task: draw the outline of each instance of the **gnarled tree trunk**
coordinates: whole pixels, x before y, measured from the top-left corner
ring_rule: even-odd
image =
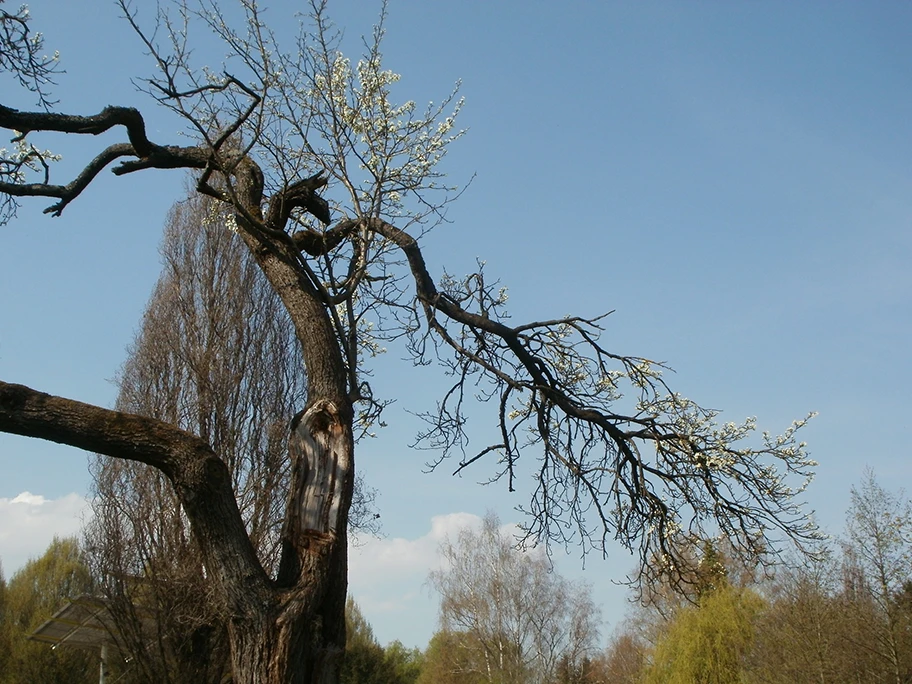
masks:
[[[347,584],[346,505],[351,499],[353,484],[353,434],[333,402],[319,399],[293,420],[289,451],[292,461],[292,477],[282,542],[282,556],[272,601],[255,619],[246,618],[232,623],[231,634],[235,682],[332,683],[336,681],[345,643],[344,609]]]
[[[157,420],[114,411],[44,394],[23,386],[0,382],[0,429],[15,434],[38,437],[121,458],[140,461],[161,469],[169,477],[190,521],[229,627],[235,684],[330,684],[336,681],[345,642],[344,608],[347,583],[347,514],[352,495],[353,449],[350,406],[325,400],[313,402],[296,423],[290,442],[294,473],[279,573],[275,580],[266,576],[245,532],[232,490],[227,467],[202,439]]]

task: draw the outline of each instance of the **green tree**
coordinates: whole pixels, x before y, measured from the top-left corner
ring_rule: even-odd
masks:
[[[396,640],[385,646],[385,658],[392,668],[394,681],[400,684],[414,684],[418,681],[424,666],[424,654],[417,648],[407,648],[400,641]]]
[[[341,684],[366,684],[370,682],[385,684],[391,681],[391,670],[386,663],[383,649],[377,641],[369,624],[354,599],[349,597],[346,604],[346,648],[339,680]]]
[[[2,673],[9,669],[11,661],[11,630],[7,627],[10,620],[7,593],[7,584],[3,573],[2,564],[0,562],[0,673]],[[0,683],[4,681],[4,676],[0,674]]]
[[[471,633],[463,633],[441,630],[432,636],[424,655],[424,664],[417,684],[483,684],[489,681],[486,670],[479,669],[476,655],[481,646]]]
[[[421,654],[416,650],[408,650],[400,642],[394,642],[385,649],[378,643],[371,627],[355,601],[349,597],[346,606],[346,649],[339,680],[341,684],[414,684],[420,675],[421,667]]]
[[[750,589],[738,589],[729,585],[724,585],[704,595],[697,606],[686,606],[679,610],[654,648],[644,679],[645,684],[736,684],[746,680],[746,663],[754,636],[754,624],[764,605],[762,599]]]
[[[93,585],[77,540],[73,538],[55,539],[43,555],[30,561],[13,575],[0,596],[0,615],[2,619],[0,644],[6,641],[8,653],[0,668],[0,684],[32,684],[40,682],[58,682],[62,684],[79,684],[97,681],[98,654],[63,648],[51,649],[48,645],[28,640],[28,636],[69,600],[92,591]]]

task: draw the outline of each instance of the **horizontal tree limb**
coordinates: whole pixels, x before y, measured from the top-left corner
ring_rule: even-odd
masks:
[[[0,431],[47,440],[114,457],[141,462],[159,469],[170,479],[184,510],[188,516],[209,568],[218,581],[228,580],[228,584],[267,591],[269,584],[248,537],[234,496],[227,466],[204,440],[172,425],[152,418],[116,411],[37,391],[27,386],[0,381]],[[237,611],[239,605],[257,599],[228,590],[227,609]]]

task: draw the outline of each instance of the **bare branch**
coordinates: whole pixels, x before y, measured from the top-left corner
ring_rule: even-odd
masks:
[[[0,105],[0,127],[18,132],[17,139],[24,139],[30,132],[41,131],[94,135],[100,134],[118,125],[126,128],[130,142],[111,145],[93,159],[73,181],[66,185],[53,185],[49,183],[0,182],[0,192],[13,197],[32,196],[58,197],[62,200],[44,211],[56,216],[89,185],[101,170],[114,161],[125,156],[136,156],[137,160],[123,162],[113,170],[115,174],[120,175],[147,168],[204,168],[209,161],[211,153],[200,147],[158,146],[147,139],[143,116],[135,108],[107,107],[97,115],[83,116],[38,112],[23,112]]]
[[[774,533],[800,544],[813,544],[820,536],[796,499],[808,482],[814,465],[793,435],[807,421],[797,421],[778,439],[765,434],[763,447],[735,445],[754,431],[754,423],[716,425],[717,411],[705,409],[670,390],[661,376],[661,365],[636,357],[624,357],[608,352],[598,343],[599,320],[574,317],[509,327],[493,316],[503,298],[486,287],[480,272],[468,277],[463,291],[451,280],[448,295],[439,291],[429,275],[417,242],[409,234],[375,217],[362,223],[397,245],[406,256],[429,329],[452,351],[449,367],[457,378],[435,414],[426,415],[431,429],[421,436],[446,454],[465,443],[462,390],[471,377],[476,386],[484,379],[493,387],[488,397],[498,396],[502,440],[459,462],[458,472],[492,454],[499,454],[502,468],[494,479],[507,475],[511,490],[518,458],[524,447],[541,447],[528,535],[567,543],[576,536],[603,553],[611,538],[640,553],[645,582],[665,576],[682,577],[688,561],[681,539],[722,534],[737,541],[745,554],[759,557],[776,552]],[[624,402],[619,383],[627,383],[638,396],[620,413],[615,406]],[[793,490],[782,478],[799,478],[799,487]]]

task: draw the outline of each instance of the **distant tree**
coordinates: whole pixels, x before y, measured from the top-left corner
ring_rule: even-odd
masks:
[[[757,594],[749,589],[739,589],[726,584],[702,596],[698,605],[682,607],[669,624],[667,630],[654,648],[643,680],[645,684],[735,684],[744,680],[754,635],[754,624],[763,607],[763,602]]]
[[[604,665],[598,657],[591,658],[587,656],[575,662],[565,656],[559,660],[555,674],[548,684],[598,684],[609,681],[605,679]]]
[[[605,651],[595,658],[592,667],[593,673],[590,677],[589,684],[638,684],[643,676],[647,646],[638,636],[624,630],[618,630],[611,638]]]
[[[148,138],[153,127],[137,109],[109,106],[90,116],[53,112],[44,93],[55,63],[41,60],[40,34],[30,32],[27,12],[0,16],[7,33],[0,66],[40,99],[40,111],[22,111],[0,104],[0,125],[14,140],[0,155],[0,220],[13,218],[21,197],[51,197],[48,213],[59,215],[110,165],[117,174],[192,168],[197,192],[222,204],[239,236],[279,297],[295,329],[307,378],[307,400],[291,427],[289,479],[276,572],[258,556],[225,460],[208,438],[188,432],[167,419],[128,414],[44,394],[23,385],[0,383],[0,430],[58,442],[159,469],[170,482],[204,565],[209,592],[229,626],[233,678],[237,684],[336,681],[344,644],[348,520],[353,491],[355,434],[377,422],[386,400],[372,394],[370,361],[387,340],[403,340],[413,363],[442,363],[453,383],[429,413],[423,443],[459,460],[458,471],[485,459],[512,490],[521,464],[537,454],[526,533],[536,540],[578,541],[602,551],[614,539],[641,555],[640,582],[677,577],[688,560],[677,553],[683,537],[723,533],[745,555],[766,554],[787,538],[801,543],[814,538],[816,529],[799,506],[799,495],[815,467],[795,433],[806,421],[798,420],[779,437],[767,433],[754,442],[755,422],[718,424],[717,415],[669,387],[661,364],[609,351],[599,339],[603,318],[570,316],[517,323],[506,314],[506,293],[479,269],[463,278],[430,275],[420,241],[427,230],[441,222],[458,189],[443,183],[439,163],[460,132],[454,125],[462,103],[453,96],[425,109],[392,99],[398,75],[383,67],[381,19],[357,65],[340,53],[340,38],[321,0],[312,0],[297,41],[287,50],[278,45],[256,1],[238,0],[244,23],[234,26],[222,2],[157,2],[158,15],[146,24],[138,13],[148,5],[119,0],[118,6],[159,72],[144,83],[149,95],[186,123],[182,145],[159,144]],[[95,135],[122,128],[125,137],[99,150],[73,179],[58,184],[53,154],[33,144],[36,133]],[[494,442],[467,456],[467,408],[474,395],[490,402],[499,429]],[[214,58],[195,37],[200,26],[223,44]]]
[[[377,641],[369,624],[354,600],[350,596],[346,605],[346,649],[339,680],[341,684],[366,684],[370,682],[385,684],[392,682],[392,672],[385,660],[383,648]]]
[[[93,591],[93,584],[76,538],[55,539],[41,557],[30,561],[13,575],[0,594],[0,648],[5,647],[6,653],[0,652],[0,684],[34,684],[46,682],[65,684],[87,684],[98,680],[98,656],[94,653],[65,648],[52,649],[49,645],[28,640],[28,636],[70,600]]]
[[[9,609],[7,593],[7,584],[3,573],[2,564],[0,562],[0,673],[8,670],[11,666],[12,651],[11,638],[11,630],[8,625],[13,621],[9,614]],[[0,684],[2,684],[4,677],[0,674]]]
[[[896,617],[896,622],[899,627],[897,635],[897,648],[902,670],[907,682],[912,682],[912,669],[910,665],[912,661],[912,578],[904,582],[902,588],[892,595],[890,610]]]
[[[433,635],[425,652],[423,667],[417,682],[421,684],[484,684],[491,681],[487,671],[478,668],[476,657],[482,646],[472,633],[465,632],[461,633],[441,629]]]
[[[346,607],[346,649],[339,680],[341,684],[414,684],[420,675],[421,665],[421,654],[413,650],[406,650],[400,642],[395,642],[386,648],[382,647],[377,641],[369,624],[354,600],[349,597]]]
[[[610,640],[606,649],[597,660],[597,676],[603,681],[621,684],[640,684],[645,676],[647,665],[652,661],[661,644],[665,643],[683,614],[694,610],[717,591],[745,590],[753,585],[754,571],[749,565],[741,563],[725,542],[715,539],[694,540],[677,550],[680,555],[688,558],[688,571],[680,576],[676,582],[654,584],[645,591],[637,591],[634,596],[636,600]]]
[[[910,544],[910,511],[904,495],[885,491],[870,472],[866,472],[861,485],[853,487],[841,557],[830,553],[779,570],[774,578],[762,587],[769,605],[757,622],[751,664],[752,678],[765,684],[785,684],[798,681],[845,684],[864,682],[906,682],[912,680],[912,613],[907,597]]]
[[[912,652],[910,638],[912,631],[912,615],[905,610],[906,603],[898,600],[912,576],[912,506],[902,490],[895,494],[882,488],[871,471],[866,471],[861,485],[851,489],[851,501],[847,516],[844,555],[847,599],[851,599],[853,616],[860,622],[858,631],[871,637],[871,649],[881,660],[889,675],[889,680],[898,684],[912,680]]]
[[[569,670],[579,666],[592,649],[598,630],[598,613],[587,585],[569,582],[556,573],[545,556],[537,551],[524,552],[515,548],[515,540],[501,530],[497,516],[490,512],[484,519],[480,530],[463,529],[454,540],[447,540],[440,547],[444,568],[430,574],[430,582],[441,596],[440,615],[441,628],[456,642],[459,651],[471,654],[461,666],[482,675],[482,681],[521,684],[550,682],[557,674],[559,663]]]
[[[399,684],[415,684],[419,679],[424,667],[424,654],[417,648],[407,648],[400,641],[396,640],[385,646],[385,660],[392,666],[393,680]]]
[[[853,639],[848,638],[847,628],[850,618],[845,609],[845,603],[838,595],[837,559],[827,552],[814,559],[806,559],[781,568],[762,588],[768,605],[755,624],[755,636],[750,661],[753,678],[765,684],[788,684],[796,682],[816,682],[822,684],[858,680],[851,675],[868,656],[864,648]]]

